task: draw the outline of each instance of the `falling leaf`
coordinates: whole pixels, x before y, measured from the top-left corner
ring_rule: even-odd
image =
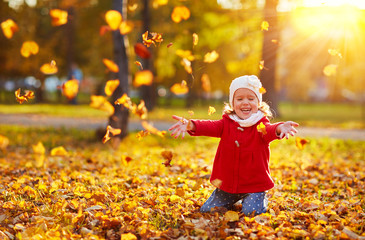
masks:
[[[144,137],[148,136],[149,134],[150,136],[150,132],[146,130],[143,130],[139,131],[136,135],[137,139],[140,140]]]
[[[217,179],[215,179],[211,181],[212,185],[216,187],[216,188],[220,188],[223,182],[222,181],[222,180],[215,178]]]
[[[49,75],[54,74],[58,72],[58,67],[57,69],[56,63],[53,59],[50,63],[43,64],[40,69],[40,71],[44,74]]]
[[[177,55],[182,58],[185,59],[187,59],[189,61],[194,61],[195,59],[195,58],[190,50],[185,50],[179,49],[177,50],[176,51],[176,55]]]
[[[272,43],[280,45],[280,42],[276,39],[272,39],[271,41]]]
[[[208,111],[208,115],[211,115],[215,113],[216,111],[216,109],[214,107],[210,106],[209,105]]]
[[[144,59],[146,59],[150,58],[151,55],[147,47],[145,46],[141,43],[136,43],[134,46],[134,50],[136,54],[140,57]]]
[[[62,93],[66,98],[70,100],[76,97],[78,93],[79,87],[79,81],[75,79],[72,79],[67,81],[62,85],[61,90],[62,88]]]
[[[187,73],[192,74],[192,71],[191,62],[185,58],[183,58],[180,63],[181,63],[181,64],[184,68]]]
[[[261,31],[265,30],[266,31],[270,30],[269,29],[269,23],[267,21],[263,21],[261,24]]]
[[[50,14],[52,21],[52,25],[54,26],[58,26],[66,24],[68,20],[68,12],[63,10],[57,9],[52,9],[50,10]]]
[[[142,119],[146,119],[147,118],[147,114],[148,112],[146,107],[145,104],[144,100],[141,100],[139,105],[138,106],[134,106],[132,109],[132,113],[138,116]]]
[[[168,0],[153,0],[152,5],[154,9],[155,7],[155,9],[159,7],[167,4],[168,2]]]
[[[110,27],[111,26],[105,25],[104,25],[100,27],[99,34],[101,36],[106,35],[104,34],[112,30]]]
[[[156,43],[161,43],[163,40],[162,35],[160,33],[152,32],[149,34],[147,30],[143,35],[142,33],[143,44],[147,46],[148,48],[152,44],[156,46]],[[151,35],[150,39],[149,36],[149,35]]]
[[[297,148],[301,150],[305,148],[304,147],[308,142],[309,144],[309,140],[308,140],[298,137],[297,136],[295,140]]]
[[[332,56],[339,56],[337,57],[342,58],[342,55],[338,49],[328,49],[328,53]]]
[[[198,34],[194,33],[193,33],[192,37],[193,35],[193,46],[196,46],[198,43],[199,39]]]
[[[114,112],[114,108],[112,104],[110,104],[110,103],[104,96],[100,96],[92,95],[91,97],[91,101],[90,106],[97,109],[107,112],[109,115],[109,116],[113,114]]]
[[[189,90],[187,86],[186,81],[181,82],[183,83],[175,83],[170,89],[170,91],[174,93],[176,95],[182,95],[188,93]]]
[[[189,109],[188,113],[191,117],[192,116],[194,115],[194,111],[190,110]]]
[[[142,66],[141,62],[137,61],[133,62],[138,66],[139,66],[141,70],[143,70],[143,66]]]
[[[269,69],[265,67],[264,64],[264,60],[261,60],[259,63],[259,69],[262,70],[263,69],[267,70]]]
[[[257,125],[257,130],[258,132],[263,134],[264,135],[268,134],[267,133],[266,131],[266,127],[261,121],[259,125]]]
[[[327,77],[334,76],[338,73],[337,72],[338,65],[332,64],[328,64],[330,65],[325,66],[323,70],[323,72]]]
[[[127,21],[123,21],[120,25],[119,29],[121,34],[124,35],[128,34],[129,33],[133,30],[134,26],[133,22],[128,20]]]
[[[262,86],[259,90],[259,93],[264,94],[266,93],[266,89],[263,87]]]
[[[104,65],[111,71],[116,73],[119,72],[119,68],[117,64],[113,61],[105,58],[103,60]]]
[[[170,165],[173,155],[174,154],[170,151],[164,150],[166,151],[162,151],[161,154],[161,155],[165,160],[166,161],[161,164],[165,165],[165,167],[171,167],[171,163]]]
[[[167,43],[167,48],[171,47],[173,44],[171,41],[168,45]]]
[[[8,147],[9,143],[9,139],[6,137],[2,135],[0,135],[0,149],[3,150],[4,150]]]
[[[106,12],[105,16],[105,20],[110,28],[113,30],[117,30],[119,27],[123,19],[121,13],[118,11],[114,10],[110,10]]]
[[[31,54],[36,55],[38,53],[39,49],[39,47],[37,43],[33,41],[25,41],[22,45],[22,46],[20,51],[22,56],[28,58]]]
[[[54,148],[53,148],[50,153],[51,156],[68,156],[69,154],[63,146],[59,146]]]
[[[121,97],[116,100],[115,103],[116,105],[120,105],[120,104],[129,109],[130,107],[131,109],[133,105],[131,100],[127,95],[125,92]]]
[[[121,82],[117,79],[113,80],[109,80],[107,81],[104,89],[105,93],[107,96],[111,96],[117,87],[118,87],[120,83]]]
[[[202,85],[202,89],[206,92],[210,92],[211,90],[210,78],[209,78],[208,74],[204,73],[201,78]]]
[[[149,70],[144,70],[136,73],[133,83],[134,87],[139,87],[143,85],[151,85],[153,81],[153,73]]]
[[[157,135],[161,137],[165,137],[164,136],[166,133],[166,131],[161,131],[154,127],[149,123],[146,121],[142,121],[141,123],[143,128],[153,134]]]
[[[239,221],[239,216],[238,212],[232,211],[227,211],[224,215],[224,219],[229,222]]]
[[[1,27],[3,32],[5,36],[5,37],[9,39],[13,37],[13,34],[19,30],[18,25],[11,19],[7,19],[1,23]]]
[[[102,140],[102,142],[105,144],[109,139],[110,141],[110,137],[111,135],[114,136],[119,135],[121,133],[121,129],[117,129],[112,127],[109,125],[108,124],[106,133]]]
[[[190,18],[190,11],[187,7],[183,6],[176,6],[173,10],[173,11],[171,15],[171,19],[176,23],[178,23],[182,21],[182,20],[186,20]]]
[[[216,61],[218,59],[219,55],[214,49],[212,52],[209,52],[205,54],[204,58],[204,62],[208,63],[212,63]]]
[[[21,94],[21,90],[20,88],[16,90],[15,93],[16,100],[21,104],[25,101],[28,101],[29,99],[33,99],[35,95],[34,96],[34,92],[29,90],[25,90],[25,93],[22,97]]]
[[[133,4],[128,4],[128,10],[131,12],[133,12],[137,10],[138,6],[138,4],[137,3],[133,3]],[[129,3],[129,1],[127,2]]]

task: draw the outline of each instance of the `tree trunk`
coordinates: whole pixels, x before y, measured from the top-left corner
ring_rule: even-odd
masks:
[[[115,110],[113,115],[109,117],[109,124],[114,128],[121,129],[121,134],[117,136],[121,138],[125,137],[128,133],[128,123],[129,113],[128,109],[123,106],[115,105],[114,102],[125,93],[128,94],[129,87],[128,78],[129,74],[128,67],[128,59],[126,51],[125,40],[123,35],[121,35],[119,31],[113,31],[112,35],[113,37],[113,45],[114,55],[115,61],[119,68],[119,72],[114,76],[119,79],[120,83],[119,85],[113,93],[111,102],[113,105]],[[113,0],[113,9],[119,11],[125,19],[126,10],[125,12],[126,3],[123,4],[123,0]]]
[[[264,87],[268,90],[263,96],[263,100],[267,102],[273,111],[276,117],[280,116],[278,109],[279,96],[275,87],[276,75],[276,64],[277,58],[278,44],[271,41],[274,40],[279,40],[280,35],[279,30],[278,23],[277,10],[278,0],[266,0],[264,11],[264,18],[269,24],[269,30],[264,32],[263,48],[262,53],[262,59],[264,62],[264,69],[262,69],[260,74],[260,78]]]
[[[150,111],[154,108],[156,99],[155,87],[155,83],[150,85],[143,85],[139,88],[141,100],[142,98],[145,102],[146,108]],[[142,14],[143,20],[143,33],[150,30],[151,17],[149,5],[149,0],[143,0],[143,6],[144,6]],[[149,70],[154,73],[152,63],[149,57],[148,59],[143,59],[141,60],[143,68],[146,70]]]

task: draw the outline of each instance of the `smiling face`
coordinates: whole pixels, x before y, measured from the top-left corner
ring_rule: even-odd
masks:
[[[258,108],[259,102],[254,92],[246,88],[240,88],[235,91],[233,99],[233,109],[237,116],[242,119],[246,119],[250,117],[253,113],[257,113],[258,112]]]

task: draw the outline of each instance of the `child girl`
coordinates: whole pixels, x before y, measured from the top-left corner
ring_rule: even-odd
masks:
[[[289,138],[290,135],[294,136],[297,131],[295,128],[300,124],[290,121],[271,124],[268,119],[272,114],[267,104],[262,101],[262,94],[260,93],[261,83],[257,77],[252,75],[246,76],[235,78],[230,85],[229,100],[229,105],[226,105],[222,119],[218,120],[187,120],[178,116],[173,116],[173,118],[179,121],[170,127],[171,135],[176,138],[181,134],[183,139],[186,132],[193,136],[208,136],[221,138],[215,157],[210,181],[216,188],[208,199],[203,205],[200,210],[202,212],[209,212],[213,211],[215,207],[223,207],[230,210],[237,201],[242,200],[242,212],[246,215],[266,213],[268,201],[267,203],[266,191],[274,187],[274,183],[270,175],[269,164],[270,151],[269,148],[269,143],[276,139]],[[262,123],[265,127],[257,127]]]

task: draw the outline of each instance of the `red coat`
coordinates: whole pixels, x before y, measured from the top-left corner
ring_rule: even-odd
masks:
[[[218,120],[192,120],[196,128],[195,132],[189,131],[189,134],[193,136],[208,136],[221,138],[214,161],[212,172],[210,179],[211,183],[222,183],[219,187],[222,190],[231,193],[250,193],[266,191],[273,187],[274,183],[270,175],[269,164],[270,151],[269,147],[269,143],[274,140],[279,138],[276,134],[276,128],[281,122],[273,124],[270,123],[267,117],[263,117],[258,123],[250,127],[241,127],[238,123],[233,120],[225,113],[222,119]],[[261,121],[266,127],[267,134],[263,134],[257,131],[257,126]]]

